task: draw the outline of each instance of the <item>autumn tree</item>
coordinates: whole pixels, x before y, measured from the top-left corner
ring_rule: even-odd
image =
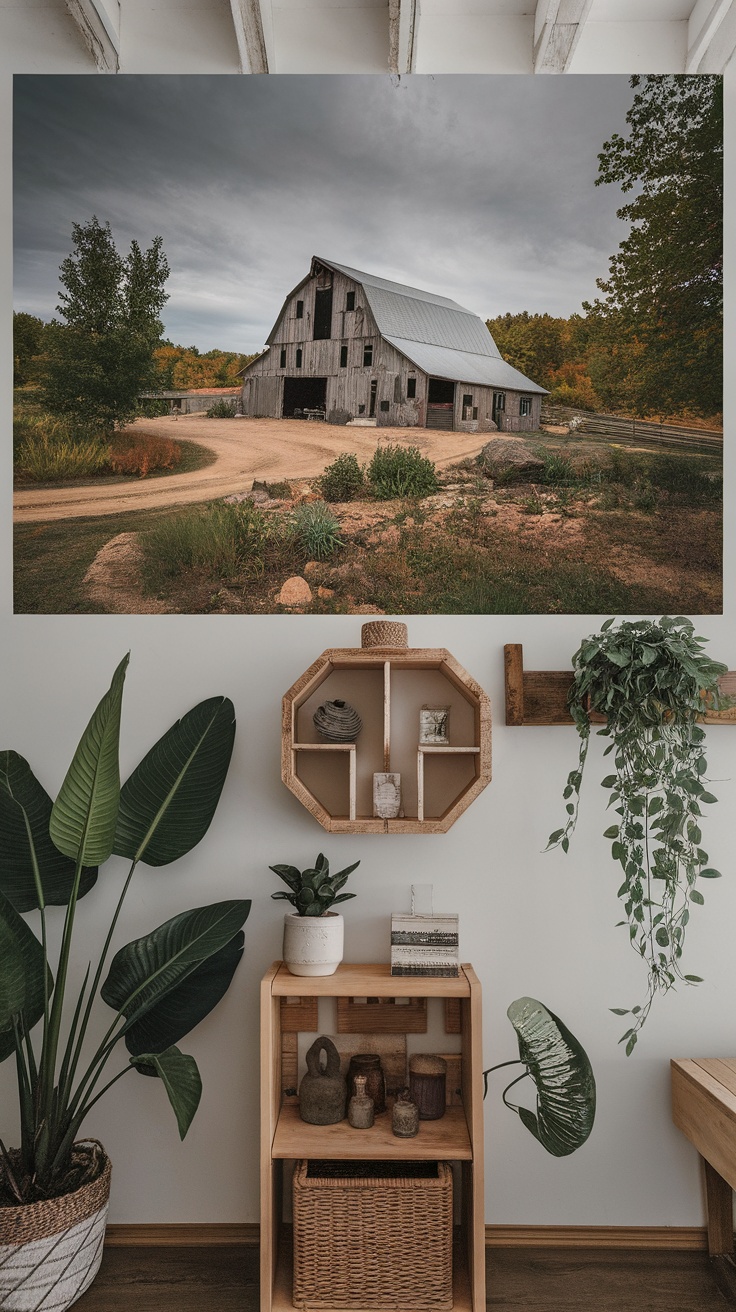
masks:
[[[615,183],[634,197],[616,212],[631,228],[611,259],[608,278],[597,281],[604,297],[585,305],[591,378],[608,404],[626,405],[644,414],[672,414],[687,410],[706,415],[719,411],[722,404],[722,157],[723,135],[722,81],[716,76],[654,75],[630,79],[636,93],[627,116],[628,136],[614,134],[603,146],[596,185]]]
[[[62,320],[54,320],[47,329],[48,347],[44,380],[45,403],[52,413],[66,414],[96,427],[109,428],[128,419],[136,410],[138,393],[154,384],[153,354],[163,329],[159,315],[168,297],[163,288],[170,270],[158,235],[146,251],[134,240],[126,257],[121,255],[115,247],[109,223],[101,224],[94,215],[90,223],[72,225],[73,252],[60,265],[61,290],[57,309]]]

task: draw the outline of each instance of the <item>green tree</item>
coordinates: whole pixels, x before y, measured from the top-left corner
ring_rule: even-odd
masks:
[[[36,375],[38,366],[37,358],[43,349],[43,338],[45,325],[41,319],[25,312],[14,312],[13,319],[14,385],[21,386],[33,380]]]
[[[591,376],[600,395],[607,397],[621,388],[627,393],[626,402],[646,414],[672,414],[684,410],[709,415],[722,407],[722,295],[723,119],[721,78],[713,76],[654,75],[630,79],[636,94],[627,116],[628,136],[613,135],[600,152],[597,185],[615,183],[635,196],[618,210],[618,216],[630,224],[629,233],[611,259],[608,279],[597,281],[605,297],[585,306],[591,354]]]
[[[60,265],[61,290],[57,309],[63,321],[53,320],[47,329],[48,347],[44,378],[45,403],[52,413],[68,415],[96,427],[109,428],[128,419],[136,410],[138,392],[154,385],[153,353],[164,329],[159,315],[168,297],[163,288],[170,270],[158,235],[145,252],[134,240],[127,256],[121,256],[115,247],[109,223],[100,224],[95,215],[88,224],[72,226],[73,251]]]

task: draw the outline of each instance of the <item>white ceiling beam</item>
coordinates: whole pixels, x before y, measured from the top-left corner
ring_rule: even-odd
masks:
[[[688,46],[685,68],[686,73],[721,73],[733,55],[736,48],[736,3],[732,0],[715,0],[706,6],[699,0],[692,13],[688,26]]]
[[[416,40],[419,18],[419,0],[389,0],[389,68],[391,73],[400,75],[414,72],[416,59]]]
[[[563,73],[569,70],[571,60],[592,4],[592,0],[537,0],[534,31],[534,73]]]
[[[79,30],[99,72],[114,73],[119,72],[120,44],[120,8],[118,0],[66,0],[67,7]]]
[[[269,68],[264,34],[260,0],[231,0],[232,13],[240,59],[241,73],[264,74],[269,73]]]

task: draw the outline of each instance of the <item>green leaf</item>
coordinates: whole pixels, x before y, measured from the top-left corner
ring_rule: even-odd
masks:
[[[608,1008],[612,1013],[621,1016],[629,1014],[629,1009],[615,1008]]]
[[[521,1108],[517,1110],[521,1120],[549,1153],[559,1157],[570,1154],[583,1144],[591,1132],[595,1116],[596,1097],[594,1076],[587,1056],[579,1042],[556,1016],[534,998],[522,997],[513,1002],[506,1012],[517,1034],[520,1056],[537,1088],[537,1115]]]
[[[562,828],[555,831],[549,836],[548,843],[548,847],[557,844],[562,837],[565,831]]]
[[[700,795],[700,802],[707,804],[711,804],[716,803],[718,799],[711,793],[704,790]]]
[[[301,882],[301,873],[296,867],[287,865],[275,865],[268,868],[277,874],[294,892],[299,889]],[[282,892],[279,896],[286,896]],[[277,896],[276,894],[271,896]]]
[[[203,837],[210,825],[222,791],[231,758],[235,732],[234,708],[230,699],[216,696],[200,703],[174,724],[150,750],[122,788],[113,850],[116,854],[154,866],[166,865],[190,851]]]
[[[700,905],[704,905],[704,898],[702,894],[697,890],[693,889],[690,894],[690,900],[695,903]]]
[[[699,983],[704,982],[702,978],[696,975],[692,974],[686,974],[684,977],[685,980],[690,983]]]
[[[0,1062],[4,1061],[15,1049],[13,1018],[23,1013],[27,1030],[31,1031],[44,1013],[44,972],[47,972],[48,990],[51,991],[52,980],[46,964],[42,946],[27,923],[19,914],[10,901],[0,891]]]
[[[202,1090],[201,1078],[194,1058],[181,1052],[175,1045],[160,1053],[146,1053],[130,1059],[132,1064],[140,1073],[157,1076],[162,1080],[168,1097],[176,1116],[180,1137],[184,1139],[198,1107]]]
[[[154,1005],[145,1011],[142,1017],[126,1031],[125,1041],[128,1051],[135,1055],[145,1052],[161,1052],[175,1044],[201,1022],[215,1007],[227,991],[243,953],[244,933],[240,930],[224,947],[197,966]]]
[[[62,854],[53,844],[49,835],[49,824],[52,808],[51,798],[33,774],[26,760],[14,751],[0,752],[0,889],[19,912],[38,909],[42,905],[66,905],[71,895],[75,872],[75,862]],[[83,870],[78,895],[83,897],[96,883],[97,871],[93,868]]]
[[[250,910],[250,901],[232,901],[218,903],[179,914],[151,932],[121,948],[113,958],[108,975],[100,991],[101,996],[108,1005],[125,1015],[128,1020],[137,1020],[192,973],[197,965],[220,951],[240,930]]]
[[[718,879],[722,877],[721,872],[713,868],[707,867],[705,869],[701,869],[698,873],[700,878]]]
[[[124,679],[129,659],[127,654],[116,669],[110,688],[98,705],[84,732],[51,813],[50,837],[60,852],[86,866],[100,864],[112,854],[120,791],[118,753],[121,705]]]
[[[625,1052],[627,1057],[631,1055],[637,1042],[637,1034],[633,1033],[627,1042]]]
[[[619,835],[619,825],[615,825],[610,827],[604,832],[603,837],[607,839],[617,839]]]
[[[601,785],[603,788],[610,789],[616,787],[618,782],[618,775],[608,775],[601,781]]]
[[[664,927],[660,927],[656,932],[655,938],[658,945],[662,947],[665,947],[669,946],[670,940],[668,932]]]

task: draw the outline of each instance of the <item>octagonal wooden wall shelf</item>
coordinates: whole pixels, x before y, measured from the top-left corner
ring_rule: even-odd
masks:
[[[491,780],[491,706],[487,694],[446,649],[409,649],[405,624],[378,621],[363,625],[361,648],[325,650],[283,697],[282,746],[282,780],[290,790],[326,830],[337,833],[441,833],[447,831]],[[321,741],[313,723],[314,712],[323,701],[342,699],[356,706],[364,725],[356,742],[335,744]],[[372,816],[373,773],[393,771],[401,774],[403,810],[399,818],[386,820]],[[419,744],[419,712],[426,704],[450,706],[449,745]]]

